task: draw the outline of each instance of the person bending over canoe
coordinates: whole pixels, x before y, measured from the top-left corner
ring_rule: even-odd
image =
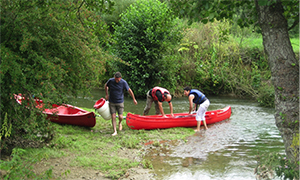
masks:
[[[192,110],[195,110],[197,105],[200,105],[199,109],[197,111],[196,115],[197,127],[196,132],[199,132],[200,130],[201,121],[203,121],[203,123],[205,127],[205,129],[208,129],[207,126],[205,119],[205,114],[210,104],[210,102],[206,96],[200,91],[196,89],[192,89],[189,87],[185,87],[184,90],[184,95],[189,97],[189,114],[191,114]],[[194,109],[193,108],[193,102],[195,105]]]
[[[105,99],[110,101],[109,102],[109,107],[112,118],[112,123],[114,131],[115,132],[111,135],[113,136],[117,135],[116,122],[116,112],[118,112],[119,120],[119,128],[120,132],[122,129],[122,125],[121,123],[123,119],[124,103],[124,90],[128,91],[132,98],[135,105],[137,104],[133,91],[132,91],[127,83],[122,77],[120,72],[116,72],[114,75],[114,78],[110,78],[106,83],[104,87],[106,95]],[[108,89],[109,91],[109,96],[108,93]]]
[[[169,103],[170,111],[172,117],[174,117],[173,112],[173,108],[172,103],[171,101],[172,97],[170,93],[167,89],[160,87],[155,87],[151,89],[146,93],[147,97],[146,106],[144,109],[143,115],[147,115],[148,114],[150,109],[153,102],[155,103],[156,114],[157,116],[160,112],[161,113],[163,117],[167,117],[164,112],[163,110],[162,103],[163,102],[165,101]]]

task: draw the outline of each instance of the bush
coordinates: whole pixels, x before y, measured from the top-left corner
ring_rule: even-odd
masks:
[[[292,162],[285,157],[284,155],[276,153],[271,153],[268,155],[258,155],[257,158],[257,165],[255,169],[255,174],[257,175],[257,179],[273,179],[274,175],[285,180],[289,179],[290,180],[299,179],[299,168],[296,163]]]
[[[274,87],[271,85],[265,84],[261,86],[258,91],[258,95],[257,100],[261,106],[268,107],[275,107],[275,101],[274,103],[275,98],[275,94]]]
[[[179,42],[181,38],[181,34],[176,21],[170,11],[167,5],[157,0],[153,1],[141,0],[130,6],[120,19],[120,24],[115,27],[113,48],[114,48],[116,56],[126,63],[118,62],[116,64],[120,72],[122,72],[124,79],[126,79],[136,96],[145,96],[145,92],[162,81],[164,76],[164,61],[162,61],[164,53]]]
[[[230,34],[229,33],[233,26],[228,20],[223,20],[221,21],[209,22],[205,24],[199,23],[193,23],[190,27],[185,29],[185,35],[178,49],[179,53],[175,55],[177,72],[175,73],[175,77],[177,77],[177,87],[183,87],[188,85],[201,90],[207,95],[211,94],[215,95],[232,93],[240,97],[248,96],[249,97],[256,98],[264,86],[262,83],[269,80],[271,76],[266,55],[264,54],[263,47],[255,40],[251,37],[255,37],[258,41],[262,37],[255,34],[248,34],[241,29],[235,32],[239,38]],[[250,38],[254,43],[247,43]],[[246,43],[247,45],[243,44],[242,42]]]
[[[231,75],[237,70],[241,70],[240,67],[242,64],[239,54],[238,44],[229,34],[230,25],[228,21],[224,20],[225,21],[216,21],[212,23],[203,24],[201,23],[193,23],[190,28],[186,29],[186,34],[179,49],[181,58],[185,60],[185,63],[183,64],[178,72],[180,79],[184,86],[188,85],[201,90],[206,94],[221,94],[233,91],[236,86],[236,78]]]
[[[99,74],[103,74],[104,70],[103,65],[105,61],[102,50],[99,47],[98,35],[105,32],[106,27],[100,28],[103,24],[98,16],[87,8],[82,2],[70,0],[64,1],[52,0],[54,1],[33,1],[3,0],[1,4],[1,56],[2,60],[0,65],[1,69],[0,73],[1,93],[0,109],[1,119],[7,114],[7,126],[11,126],[11,131],[7,137],[1,139],[1,149],[9,138],[16,136],[31,140],[36,139],[37,132],[43,135],[47,134],[51,137],[52,130],[48,120],[46,120],[41,111],[35,108],[33,96],[38,96],[43,100],[45,104],[56,104],[67,103],[67,97],[76,96],[82,93],[88,94],[92,83],[96,80]],[[21,93],[27,99],[29,99],[28,104],[20,106],[14,99],[14,94]],[[1,134],[6,133],[1,130]],[[2,129],[2,120],[0,125]]]

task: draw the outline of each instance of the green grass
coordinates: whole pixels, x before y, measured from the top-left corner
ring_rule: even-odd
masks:
[[[113,132],[111,120],[107,121],[102,118],[97,116],[96,119],[96,126],[92,128],[78,127],[80,126],[62,125],[53,123],[56,130],[54,139],[43,148],[33,149],[27,149],[22,156],[22,162],[30,161],[32,159],[36,159],[37,156],[41,156],[45,159],[53,158],[57,158],[69,156],[76,157],[71,161],[72,166],[77,166],[94,169],[106,174],[108,178],[117,179],[124,175],[129,168],[136,167],[140,164],[145,164],[142,158],[136,158],[141,161],[128,159],[118,155],[118,151],[122,150],[130,152],[139,152],[143,147],[145,143],[151,141],[158,142],[162,140],[176,140],[183,139],[194,134],[194,130],[191,128],[175,128],[160,130],[133,130],[127,127],[125,118],[122,122],[123,130],[118,132],[118,136],[110,136]],[[90,111],[94,111],[93,109],[81,108]],[[146,163],[148,168],[152,166]],[[142,156],[141,154],[137,154],[137,156]]]
[[[263,42],[262,37],[258,37],[254,38],[247,38],[242,41],[242,46],[246,46],[252,49],[255,48],[261,49],[262,51],[263,47]]]
[[[251,49],[257,48],[263,50],[263,42],[262,35],[256,34],[255,34],[250,37],[244,38],[241,40],[241,38],[235,38],[238,43],[241,43],[242,48],[243,47],[247,47]],[[299,52],[299,38],[297,37],[292,37],[294,38],[290,38],[291,44],[295,53],[298,54]],[[240,42],[242,41],[242,43]]]
[[[291,44],[295,53],[299,54],[299,38],[291,38],[290,41],[291,39]]]

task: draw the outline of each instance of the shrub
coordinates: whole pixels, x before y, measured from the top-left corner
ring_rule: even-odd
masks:
[[[120,19],[120,25],[115,26],[114,39],[114,43],[113,47],[115,51],[116,56],[126,63],[116,63],[116,65],[133,90],[136,96],[144,96],[145,92],[162,81],[163,81],[164,61],[162,61],[164,53],[168,51],[168,49],[181,40],[181,34],[176,21],[174,17],[171,13],[167,5],[157,0],[152,1],[144,0],[140,0],[130,6]]]
[[[257,98],[256,98],[260,105],[266,107],[275,107],[275,101],[274,103],[275,98],[275,94],[274,87],[271,85],[269,85],[265,83],[259,88],[258,93],[258,94]]]
[[[185,35],[181,42],[177,59],[184,59],[176,62],[179,64],[178,71],[177,70],[175,77],[179,76],[177,86],[182,87],[188,85],[201,90],[206,94],[222,94],[233,93],[238,96],[249,96],[256,99],[262,87],[262,82],[268,81],[271,76],[266,56],[261,45],[254,40],[250,47],[241,43],[243,42],[247,42],[249,37],[250,38],[254,37],[259,40],[262,36],[250,35],[244,32],[235,32],[239,38],[229,33],[233,26],[228,20],[216,21],[212,22],[209,22],[205,24],[199,23],[195,23],[185,30]]]
[[[271,153],[268,155],[258,155],[257,158],[257,165],[255,169],[255,174],[257,174],[258,179],[272,179],[276,174],[276,176],[285,180],[289,179],[290,180],[299,179],[299,168],[296,163],[292,162],[285,157],[284,155],[276,153]]]
[[[60,104],[68,101],[67,97],[76,96],[83,92],[87,95],[92,83],[96,80],[98,75],[104,73],[103,62],[103,53],[99,46],[97,35],[105,32],[105,27],[101,28],[103,24],[100,18],[91,11],[81,2],[69,0],[65,1],[31,1],[3,0],[1,4],[1,56],[2,60],[0,65],[1,69],[0,73],[1,93],[0,109],[1,119],[6,113],[8,121],[7,126],[11,126],[11,130],[10,137],[6,136],[6,139],[1,139],[1,144],[7,142],[8,138],[13,138],[16,136],[28,139],[36,139],[37,133],[44,134],[48,134],[51,138],[51,126],[40,111],[35,108],[35,104],[31,102],[34,96],[38,96],[44,100],[45,104],[52,103]],[[14,94],[22,93],[26,99],[30,99],[29,104],[20,106],[14,99]],[[2,128],[2,120],[0,125]]]

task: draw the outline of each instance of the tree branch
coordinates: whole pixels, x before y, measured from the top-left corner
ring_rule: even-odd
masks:
[[[80,13],[80,8],[82,7],[85,2],[85,0],[83,0],[80,5],[77,9],[77,14],[76,14],[80,22],[81,22],[82,26],[84,26],[84,23],[81,18]]]

